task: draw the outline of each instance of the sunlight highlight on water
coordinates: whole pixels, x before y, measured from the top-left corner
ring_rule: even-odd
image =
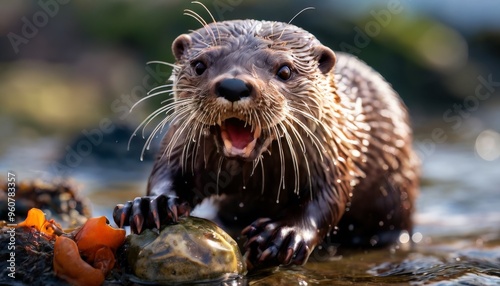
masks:
[[[478,155],[483,159],[487,161],[492,161],[498,159],[500,156],[500,133],[493,130],[485,130],[480,133],[476,139],[475,144],[475,150]]]

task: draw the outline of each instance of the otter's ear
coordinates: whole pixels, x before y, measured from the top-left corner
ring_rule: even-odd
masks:
[[[184,34],[179,36],[174,40],[174,41],[172,45],[172,51],[177,61],[179,61],[187,50],[191,47],[191,38],[188,34]]]
[[[318,67],[320,71],[324,74],[326,74],[330,72],[334,66],[336,61],[336,57],[334,52],[326,46],[321,45],[317,47],[316,48],[314,53],[318,63]]]

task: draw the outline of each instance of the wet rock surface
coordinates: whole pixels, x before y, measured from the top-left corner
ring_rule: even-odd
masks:
[[[158,234],[151,230],[147,230],[139,235],[132,234],[127,238],[126,245],[127,262],[132,270],[139,280],[138,282],[175,283],[209,281],[237,279],[246,273],[246,269],[243,258],[235,241],[213,222],[204,219],[193,217],[180,218],[178,224],[165,226]]]

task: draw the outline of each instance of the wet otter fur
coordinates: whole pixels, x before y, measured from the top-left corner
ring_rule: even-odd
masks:
[[[328,236],[328,242],[363,246],[384,245],[396,241],[401,231],[411,231],[414,202],[418,187],[419,162],[412,148],[412,135],[406,108],[395,91],[378,73],[352,55],[334,52],[319,42],[312,34],[291,24],[252,20],[235,20],[208,24],[192,33],[179,36],[171,45],[176,59],[170,85],[164,86],[168,90],[157,93],[172,93],[174,97],[149,117],[166,116],[153,133],[170,124],[149,180],[146,196],[116,207],[114,217],[119,226],[131,225],[133,233],[176,221],[178,216],[188,214],[194,209],[194,214],[214,220],[234,236],[242,234],[248,238],[244,246],[249,265],[305,264],[313,249]]]

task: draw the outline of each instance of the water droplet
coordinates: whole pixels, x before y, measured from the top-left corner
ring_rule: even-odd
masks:
[[[379,226],[383,226],[384,224],[384,222],[383,221],[379,221]]]
[[[494,161],[500,157],[500,133],[493,130],[483,130],[476,139],[475,146],[475,150],[478,155],[484,160],[489,161]]]
[[[351,224],[348,226],[348,230],[351,231],[355,230],[354,229],[354,225],[352,224]]]
[[[245,190],[246,188],[246,186],[241,187]]]
[[[240,208],[243,208],[244,207],[244,203],[242,202],[240,202],[239,205]]]
[[[238,219],[237,216],[234,216],[234,220],[236,221]]]
[[[279,200],[276,200],[276,203],[279,204]]]
[[[418,243],[422,241],[423,237],[423,235],[419,232],[417,232],[413,234],[411,238],[414,243]]]
[[[408,232],[405,231],[401,233],[399,237],[399,241],[400,243],[405,244],[409,242],[410,241],[410,237],[408,233]]]

